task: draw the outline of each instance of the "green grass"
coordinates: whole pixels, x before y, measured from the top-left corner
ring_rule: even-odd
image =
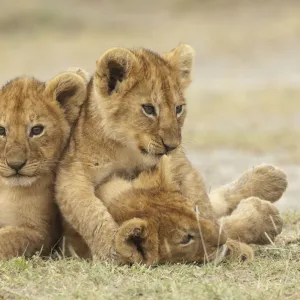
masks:
[[[284,216],[286,225],[283,233],[275,245],[255,247],[256,258],[253,262],[241,264],[236,262],[225,262],[217,266],[212,264],[204,265],[186,265],[182,264],[170,265],[164,265],[152,268],[141,265],[127,266],[117,266],[107,262],[98,263],[69,259],[45,260],[38,257],[28,260],[18,258],[5,262],[0,262],[0,298],[9,299],[265,299],[299,299],[300,289],[300,237],[299,233],[300,219],[300,213],[291,212]]]

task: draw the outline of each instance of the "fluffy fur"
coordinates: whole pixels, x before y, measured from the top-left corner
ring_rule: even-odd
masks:
[[[211,192],[210,197],[215,215],[218,217],[225,216],[231,214],[236,207],[240,203],[241,199],[245,199],[252,196],[272,202],[278,201],[287,187],[287,182],[286,175],[279,169],[270,165],[263,164],[259,166],[244,172],[240,178],[229,184],[221,187]]]
[[[226,247],[222,245],[226,242],[226,235],[220,229],[217,223],[211,220],[203,218],[196,213],[193,205],[181,195],[179,187],[174,180],[172,172],[169,167],[169,157],[164,156],[158,166],[152,171],[146,171],[133,181],[129,181],[115,177],[105,184],[101,185],[96,192],[96,196],[103,201],[109,212],[120,227],[116,234],[115,247],[120,263],[129,263],[140,262],[150,265],[155,263],[172,262],[187,262],[196,261],[200,262],[214,260],[221,261],[226,252]],[[81,257],[87,258],[90,254],[88,247],[80,237],[69,225],[65,235],[66,249]]]
[[[80,106],[85,98],[86,90],[84,82],[80,76],[70,73],[63,73],[45,83],[32,78],[21,77],[12,80],[2,87],[0,91],[0,220],[0,259],[8,259],[12,257],[22,255],[29,256],[42,249],[44,253],[48,253],[58,235],[57,228],[57,208],[54,202],[54,172],[61,154],[67,142],[71,127],[78,115]]]
[[[182,196],[178,184],[174,178],[174,171],[170,159],[164,155],[156,170],[143,172],[133,182],[118,178],[113,178],[108,182],[97,189],[96,194],[107,207],[109,212],[120,226],[116,236],[115,248],[119,255],[119,262],[125,263],[142,262],[148,264],[167,262],[188,262],[195,261],[200,262],[213,260],[220,261],[226,256],[230,259],[249,260],[253,259],[253,249],[246,244],[254,243],[261,244],[261,239],[266,236],[270,237],[269,243],[281,232],[282,222],[278,211],[270,202],[254,197],[242,200],[245,197],[253,195],[270,196],[269,192],[265,193],[273,182],[280,179],[284,182],[285,174],[279,170],[275,174],[266,171],[274,168],[270,166],[259,166],[253,169],[252,176],[248,176],[249,171],[245,172],[239,179],[230,184],[226,185],[232,192],[232,196],[237,206],[231,215],[219,220],[219,225],[211,220],[203,218],[198,214],[191,202]],[[67,226],[66,237],[66,249],[80,257],[88,258],[91,254],[88,247],[80,237],[71,227]],[[242,194],[237,192],[241,180],[246,178],[244,186],[253,186],[256,193],[251,190]],[[273,187],[277,195],[284,192],[286,185]],[[259,184],[258,178],[263,179],[264,187]],[[225,190],[225,185],[218,191]],[[266,175],[260,177],[261,172]],[[212,193],[216,196],[216,192]]]
[[[145,49],[130,50],[121,48],[114,48],[109,50],[97,61],[96,72],[88,84],[88,96],[80,113],[79,119],[75,127],[67,150],[60,164],[57,176],[56,198],[61,211],[67,222],[71,224],[87,243],[94,257],[103,258],[114,257],[113,245],[118,226],[101,199],[97,198],[94,191],[96,187],[101,186],[113,176],[130,179],[135,177],[142,171],[153,168],[158,162],[162,155],[168,153],[174,162],[175,174],[174,178],[179,184],[180,192],[193,206],[197,204],[199,208],[199,215],[206,218],[213,219],[213,212],[203,182],[198,173],[191,165],[180,147],[181,141],[181,129],[183,125],[186,113],[186,102],[183,94],[185,89],[191,81],[190,74],[193,61],[193,49],[187,45],[179,45],[176,49],[163,55],[157,54]]]
[[[215,213],[210,202],[203,182],[200,176],[187,159],[181,148],[181,132],[187,109],[183,94],[191,79],[190,74],[194,56],[192,48],[187,45],[181,45],[169,53],[160,55],[145,49],[130,50],[121,48],[109,49],[97,62],[96,71],[88,84],[88,95],[70,141],[68,149],[63,158],[58,171],[56,195],[58,204],[66,221],[66,235],[75,239],[82,237],[88,248],[78,249],[88,257],[93,256],[99,258],[116,258],[115,239],[118,232],[119,225],[105,204],[105,199],[101,194],[95,195],[95,191],[113,178],[132,180],[142,172],[156,166],[161,156],[167,153],[171,160],[173,179],[177,184],[181,197],[192,207],[197,209],[198,216],[212,221],[216,218],[231,213],[241,200],[250,196],[264,197],[267,193],[266,199],[277,199],[286,187],[268,182],[266,192],[258,187],[258,182],[262,179],[257,179],[256,190],[253,190],[246,176],[233,184],[218,191],[212,197]],[[273,186],[279,190],[278,195],[273,195]],[[80,75],[87,80],[87,75],[79,70]]]

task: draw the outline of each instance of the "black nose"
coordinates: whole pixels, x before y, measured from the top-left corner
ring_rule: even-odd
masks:
[[[164,146],[166,150],[166,152],[169,152],[177,148],[178,147],[174,146],[168,145],[164,143]]]
[[[18,172],[19,171],[25,166],[27,161],[7,161],[7,165],[12,169]]]

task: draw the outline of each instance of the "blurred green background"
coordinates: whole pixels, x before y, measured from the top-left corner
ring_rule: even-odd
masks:
[[[1,68],[0,79],[1,84],[13,77],[24,74],[33,75],[44,80],[72,66],[79,66],[93,73],[96,61],[105,50],[113,46],[134,47],[147,47],[159,52],[170,50],[181,42],[190,44],[196,49],[196,60],[193,75],[194,80],[186,95],[189,101],[189,113],[185,127],[184,144],[192,161],[203,174],[209,187],[224,183],[236,177],[239,172],[261,162],[275,163],[287,172],[290,184],[287,194],[277,205],[282,209],[300,208],[298,201],[300,177],[300,14],[300,1],[216,0],[155,0],[149,1],[127,0],[63,0],[31,0],[13,1],[1,0],[0,23],[0,64]]]

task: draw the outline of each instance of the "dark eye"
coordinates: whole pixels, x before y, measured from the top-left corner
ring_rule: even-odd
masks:
[[[142,105],[142,108],[145,114],[147,115],[156,116],[156,111],[154,106],[150,105]]]
[[[189,244],[194,238],[191,234],[187,234],[189,235],[186,235],[180,243],[180,244],[185,245]]]
[[[176,113],[177,115],[181,113],[182,113],[183,109],[183,105],[178,105],[176,108]]]
[[[33,136],[35,136],[40,135],[43,131],[44,130],[44,126],[40,125],[38,125],[33,127],[32,126],[30,133],[31,138]]]
[[[0,136],[6,136],[6,129],[4,127],[0,126]]]

